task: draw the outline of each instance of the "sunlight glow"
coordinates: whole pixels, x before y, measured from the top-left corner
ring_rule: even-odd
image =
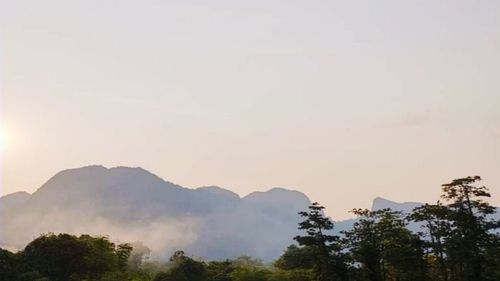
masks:
[[[1,127],[0,129],[0,152],[4,152],[7,148],[8,144],[8,136],[6,132]]]

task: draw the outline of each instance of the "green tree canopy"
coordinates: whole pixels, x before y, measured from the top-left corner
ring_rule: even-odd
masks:
[[[65,234],[53,235],[55,234],[47,234],[39,237],[27,245],[20,255],[25,272],[35,272],[54,281],[85,280],[85,279],[98,280],[107,272],[120,270],[124,259],[128,259],[129,250],[128,246],[123,246],[117,247],[105,237],[92,237],[88,235],[76,236]]]
[[[416,281],[425,280],[425,264],[423,252],[423,245],[418,236],[414,234],[406,228],[407,222],[402,218],[401,213],[387,209],[372,211],[361,209],[354,209],[353,213],[359,216],[359,221],[355,223],[351,230],[345,232],[346,238],[350,252],[354,261],[360,265],[360,272],[362,280],[373,281],[398,280]]]
[[[347,273],[347,266],[345,260],[345,256],[342,250],[339,236],[333,235],[331,233],[334,227],[333,222],[323,214],[324,207],[315,202],[308,207],[308,211],[303,211],[298,214],[305,219],[299,225],[299,230],[305,231],[305,235],[299,235],[294,238],[301,247],[307,247],[307,250],[303,250],[302,253],[309,251],[313,252],[312,256],[313,258],[310,262],[316,275],[317,280],[321,281],[340,280],[345,280]]]

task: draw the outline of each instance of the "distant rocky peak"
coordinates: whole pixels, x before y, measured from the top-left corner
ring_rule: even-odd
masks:
[[[414,202],[406,202],[400,203],[385,199],[385,198],[380,197],[376,197],[373,201],[371,210],[374,211],[388,208],[393,210],[395,211],[408,212],[412,211],[415,207],[422,205],[422,203]]]

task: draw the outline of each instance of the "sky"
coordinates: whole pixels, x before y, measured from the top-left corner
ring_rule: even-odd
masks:
[[[245,195],[253,191],[282,187],[299,190],[326,206],[328,214],[338,219],[350,217],[348,211],[355,207],[368,208],[376,196],[398,201],[435,202],[440,195],[440,185],[458,177],[480,175],[493,194],[492,203],[500,204],[500,1],[425,0],[413,1],[346,1],[240,0],[184,1],[78,0],[70,1],[0,0],[0,113],[1,195],[23,190],[33,192],[58,171],[94,164],[142,167],[169,181],[188,187],[217,185]]]

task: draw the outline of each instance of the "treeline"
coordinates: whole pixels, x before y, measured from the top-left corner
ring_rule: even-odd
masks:
[[[0,281],[7,281],[235,281],[268,280],[313,280],[313,273],[309,270],[281,270],[270,265],[266,265],[260,260],[245,256],[223,261],[203,261],[189,257],[182,251],[175,252],[168,262],[149,261],[148,256],[150,252],[148,248],[139,243],[134,245],[126,244],[115,245],[105,237],[93,237],[86,235],[77,236],[66,234],[47,234],[34,239],[24,250],[14,254],[6,250],[0,249]]]
[[[127,281],[294,281],[500,281],[500,223],[491,216],[497,211],[485,199],[491,196],[487,188],[478,184],[481,179],[477,176],[458,179],[442,186],[441,202],[423,205],[406,214],[388,209],[373,211],[356,208],[353,212],[359,218],[351,229],[338,235],[333,234],[334,223],[323,213],[324,207],[314,202],[309,209],[299,213],[304,220],[298,225],[303,234],[294,238],[297,244],[289,246],[281,257],[271,264],[264,264],[260,261],[245,257],[223,261],[204,261],[187,256],[181,251],[176,252],[166,263],[148,261],[149,249],[140,244],[113,244],[107,238],[84,235],[78,237],[66,234],[53,234],[43,235],[33,241],[22,251],[15,253],[0,249],[0,280],[17,281]],[[407,228],[410,223],[419,225],[420,231],[416,234]]]

